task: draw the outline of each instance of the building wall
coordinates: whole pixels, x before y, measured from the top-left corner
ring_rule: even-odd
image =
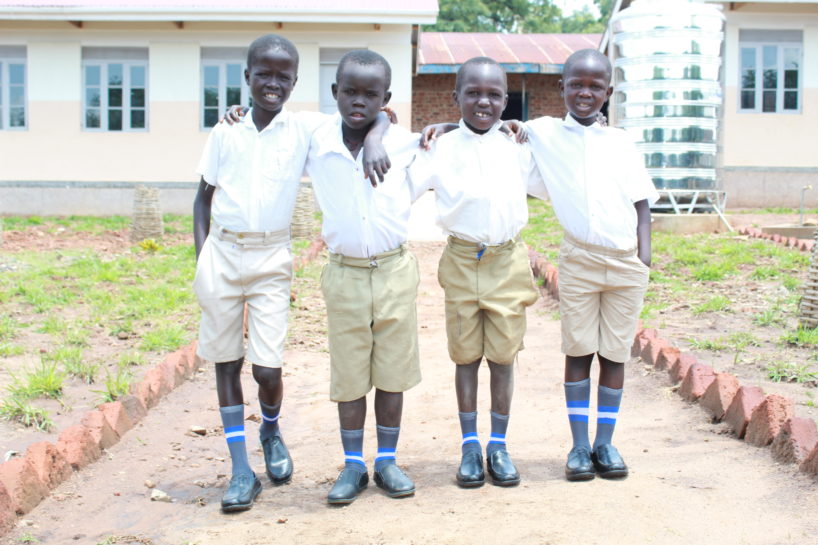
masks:
[[[252,40],[265,33],[275,32],[290,38],[298,47],[301,59],[298,82],[288,104],[290,110],[317,110],[319,101],[319,52],[321,48],[370,48],[384,55],[392,66],[392,106],[408,128],[411,109],[411,25],[381,25],[378,31],[373,24],[285,24],[280,30],[264,24],[246,24],[186,23],[181,30],[171,23],[120,23],[86,22],[81,29],[62,22],[18,22],[0,21],[0,46],[23,45],[27,47],[27,130],[0,130],[0,180],[6,188],[11,183],[24,183],[30,192],[34,183],[75,182],[96,182],[103,184],[141,182],[196,182],[194,171],[208,132],[200,129],[201,89],[201,47],[247,47]],[[82,47],[139,47],[148,49],[148,130],[143,132],[92,132],[82,130]],[[0,198],[0,213],[10,213]]]
[[[461,117],[452,97],[455,81],[455,74],[419,74],[413,78],[412,97],[412,131],[419,131],[426,125],[441,122],[455,122]],[[544,115],[563,117],[565,109],[557,87],[560,76],[541,74],[508,74],[508,92],[520,92],[524,85],[529,98],[529,120]]]

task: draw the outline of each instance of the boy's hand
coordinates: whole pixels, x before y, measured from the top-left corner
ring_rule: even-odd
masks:
[[[391,124],[397,124],[398,122],[398,118],[396,112],[388,106],[381,107],[381,111],[385,113],[387,116]]]
[[[225,122],[229,125],[240,123],[242,119],[246,113],[249,109],[245,107],[237,105],[231,105],[220,122]]]
[[[425,126],[421,132],[420,145],[421,149],[427,150],[427,151],[431,149],[431,142],[446,133],[458,128],[460,125],[449,123],[441,123]]]
[[[526,127],[520,120],[505,120],[499,130],[505,134],[510,136],[514,136],[517,143],[523,143],[528,141],[528,136]]]
[[[376,187],[379,182],[383,182],[386,174],[391,167],[391,163],[381,140],[382,139],[367,139],[363,152],[362,163],[364,171],[364,175],[370,182],[373,188]]]
[[[604,127],[608,126],[607,122],[607,118],[601,111],[597,113],[596,123],[597,122],[600,126]]]

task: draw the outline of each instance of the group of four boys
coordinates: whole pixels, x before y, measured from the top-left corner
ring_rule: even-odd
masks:
[[[513,388],[513,366],[526,329],[525,309],[538,299],[520,232],[528,220],[527,195],[550,198],[566,235],[560,251],[560,305],[565,361],[565,392],[573,443],[565,469],[568,480],[626,476],[627,466],[610,442],[621,398],[624,370],[648,278],[650,259],[649,204],[657,198],[654,187],[624,131],[598,126],[597,114],[610,93],[610,63],[595,50],[580,50],[566,61],[560,87],[568,112],[564,120],[544,117],[514,128],[531,139],[523,145],[502,134],[500,117],[507,103],[506,75],[500,64],[483,56],[465,62],[458,72],[453,96],[462,116],[460,123],[423,132],[425,151],[419,149],[418,137],[391,123],[382,110],[390,99],[391,70],[385,58],[369,50],[354,50],[341,59],[332,89],[340,114],[292,113],[283,108],[297,80],[298,52],[283,36],[263,35],[250,45],[245,73],[254,105],[234,126],[218,125],[210,135],[197,171],[202,177],[194,205],[194,235],[198,263],[194,285],[202,310],[198,354],[215,365],[219,406],[232,463],[232,477],[221,503],[225,512],[249,509],[262,488],[247,459],[240,374],[244,360],[251,362],[262,414],[260,437],[268,477],[275,485],[289,482],[294,467],[278,426],[283,390],[281,372],[292,268],[288,229],[300,177],[307,170],[323,215],[322,236],[329,249],[329,261],[322,272],[321,287],[326,301],[331,374],[330,398],[337,403],[345,463],[326,500],[331,504],[350,504],[370,480],[362,449],[367,395],[374,385],[378,448],[373,479],[391,498],[414,494],[415,483],[395,464],[404,393],[421,381],[415,303],[419,278],[417,260],[406,247],[410,205],[426,191],[434,189],[440,227],[449,235],[437,272],[444,294],[449,357],[457,364],[455,382],[462,437],[462,459],[455,479],[461,487],[481,486],[485,480],[483,453],[477,432],[476,398],[479,366],[485,357],[491,373],[491,434],[486,447],[486,467],[494,485],[515,486],[521,479],[505,445]],[[596,352],[600,363],[596,440],[591,446],[588,431],[591,362]],[[243,331],[245,302],[248,308],[246,350]]]

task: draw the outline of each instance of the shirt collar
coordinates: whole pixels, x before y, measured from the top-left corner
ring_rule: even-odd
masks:
[[[284,124],[288,123],[291,113],[283,107],[280,111],[265,128],[257,132],[263,132],[270,129],[277,124]],[[256,131],[255,125],[252,119],[252,107],[246,113],[242,119],[241,124],[246,127]]]
[[[473,131],[467,126],[462,118],[461,118],[459,122],[459,127],[465,131],[464,133],[475,137],[484,137],[489,135],[498,131],[503,122],[502,120],[498,120],[486,133],[480,134]]]
[[[602,129],[601,125],[596,120],[591,126],[586,126],[581,124],[569,113],[567,113],[563,121],[563,125],[567,128],[575,130],[580,129]]]

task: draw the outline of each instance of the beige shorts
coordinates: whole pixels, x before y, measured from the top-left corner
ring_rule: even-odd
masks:
[[[567,235],[560,248],[559,263],[559,297],[562,338],[562,351],[568,356],[581,356],[597,353],[614,362],[625,362],[630,356],[630,351],[648,282],[649,268],[636,256],[636,250],[618,250],[601,246],[582,243]]]
[[[438,279],[445,292],[445,310],[449,355],[456,364],[469,364],[484,357],[493,362],[501,364],[512,364],[519,351],[523,349],[523,339],[526,328],[525,309],[537,300],[538,292],[534,284],[526,246],[522,241],[514,240],[498,246],[482,246],[450,236],[439,263]]]
[[[421,379],[417,335],[416,297],[419,280],[418,264],[415,256],[403,246],[397,249],[371,258],[352,258],[332,253],[322,272],[321,287],[326,302],[331,370],[330,396],[332,401],[340,402],[356,400],[366,395],[372,387],[389,392],[403,392],[418,384]]]
[[[218,362],[234,361],[244,356],[247,362],[264,367],[281,367],[288,320],[292,266],[289,234],[288,230],[266,233],[233,233],[213,225],[201,251],[197,264],[194,289],[202,310],[197,354],[203,359]],[[246,356],[244,345],[244,304],[247,303],[248,337]]]

